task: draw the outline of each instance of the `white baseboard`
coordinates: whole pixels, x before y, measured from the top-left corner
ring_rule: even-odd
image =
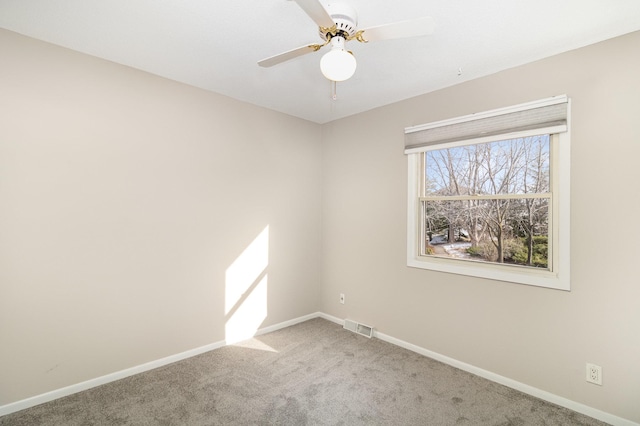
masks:
[[[279,323],[274,325],[259,329],[256,333],[255,336],[261,335],[294,325],[311,319],[319,317],[322,315],[319,311],[315,313],[310,314],[300,317]]]
[[[226,341],[220,341],[163,358],[119,371],[62,388],[58,389],[15,402],[0,406],[0,416],[2,416],[38,405],[105,384],[157,368],[201,354],[227,345]],[[278,330],[313,318],[320,317],[321,313],[317,312],[308,315],[263,328],[257,331],[255,335],[259,335]]]
[[[503,385],[541,399],[602,421],[615,426],[640,426],[640,424],[588,406],[551,393],[508,378],[435,352],[429,350],[374,330],[374,337],[452,366],[459,369]],[[344,325],[344,320],[325,313],[320,312],[318,316],[325,319],[340,325]]]
[[[382,340],[425,356],[500,384],[563,407],[616,426],[639,426],[637,423],[565,398],[494,373],[449,357],[412,344],[382,333],[376,331],[374,336]]]
[[[225,346],[225,342],[221,341],[153,361],[82,382],[38,395],[12,403],[0,406],[0,416],[5,415],[28,408],[92,388],[160,367],[179,361]]]
[[[539,389],[432,351],[379,332],[375,331],[373,336],[382,340],[487,379],[541,399],[586,415],[616,426],[640,426],[640,424]],[[9,414],[98,386],[189,358],[227,345],[225,341],[220,341],[197,348],[103,376],[12,403],[0,406],[0,416]],[[257,330],[256,335],[261,335],[319,317],[343,326],[345,320],[320,312],[316,312]]]
[[[341,319],[325,313],[319,312],[318,315],[318,317],[322,318],[340,325],[343,326],[344,326],[344,319]]]

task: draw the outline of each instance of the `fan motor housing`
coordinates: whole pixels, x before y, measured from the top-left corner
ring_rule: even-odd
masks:
[[[357,13],[355,9],[347,3],[337,2],[328,4],[327,9],[336,26],[336,32],[332,33],[321,27],[319,29],[319,34],[322,39],[327,40],[338,35],[344,37],[345,39],[353,36],[357,31]]]

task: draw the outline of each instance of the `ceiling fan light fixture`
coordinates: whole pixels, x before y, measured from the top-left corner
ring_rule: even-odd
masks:
[[[357,65],[356,60],[352,53],[344,49],[344,38],[338,36],[331,39],[332,49],[321,58],[320,67],[323,74],[327,79],[334,81],[344,81],[352,77],[355,72]]]

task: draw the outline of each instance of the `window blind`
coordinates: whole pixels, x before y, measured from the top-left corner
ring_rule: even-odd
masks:
[[[405,128],[405,153],[421,152],[429,150],[493,140],[497,140],[496,135],[502,139],[510,139],[538,134],[566,132],[568,128],[568,97],[563,95],[537,101],[432,123]]]

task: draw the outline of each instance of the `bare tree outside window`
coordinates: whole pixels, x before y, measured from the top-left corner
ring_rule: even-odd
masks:
[[[423,179],[420,199],[424,229],[422,255],[507,264],[550,269],[549,237],[550,233],[550,135],[541,135],[514,139],[428,151],[422,154]]]

